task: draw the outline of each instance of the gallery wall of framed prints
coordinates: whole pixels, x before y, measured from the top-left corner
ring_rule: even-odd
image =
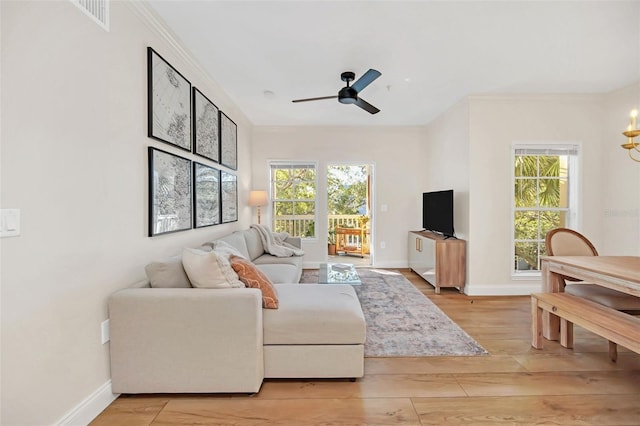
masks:
[[[219,125],[220,119],[220,111],[213,102],[212,102],[203,94],[195,86],[193,89],[193,125],[194,129],[193,146],[193,153],[200,156],[217,163],[220,163],[220,129]]]
[[[194,213],[194,227],[198,228],[203,227],[220,224],[221,222],[221,213],[220,209],[221,193],[220,170],[194,161],[193,166]]]
[[[221,199],[222,223],[226,223],[233,222],[238,220],[237,203],[237,179],[236,175],[222,171],[220,180],[221,182]]]
[[[150,47],[147,51],[148,69],[148,136],[155,139],[172,145],[187,151],[191,151],[191,85],[189,81]]]
[[[198,88],[191,85],[190,81],[151,47],[147,47],[148,111],[148,137],[166,144],[166,150],[148,146],[148,233],[149,237],[238,221],[238,188],[237,175],[232,172],[238,169],[237,146],[237,124]]]
[[[191,161],[185,158],[149,146],[148,151],[149,177],[149,236],[191,229],[192,222]]]
[[[220,138],[221,142],[220,147],[221,151],[220,154],[221,164],[233,170],[237,170],[237,126],[225,113],[221,112],[220,115]]]

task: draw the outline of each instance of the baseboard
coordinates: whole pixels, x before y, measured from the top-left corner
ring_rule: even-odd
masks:
[[[95,391],[57,422],[54,424],[61,426],[82,426],[87,425],[93,420],[120,395],[118,394],[112,394],[111,379]]]

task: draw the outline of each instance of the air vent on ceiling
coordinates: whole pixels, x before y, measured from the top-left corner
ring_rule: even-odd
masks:
[[[90,17],[103,28],[107,31],[109,31],[109,0],[69,0],[81,9],[84,13]]]

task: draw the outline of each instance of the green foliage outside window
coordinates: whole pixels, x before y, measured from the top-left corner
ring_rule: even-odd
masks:
[[[316,191],[316,172],[315,168],[307,166],[296,167],[295,165],[272,166],[272,188],[273,228],[274,232],[287,232],[291,235],[307,238],[315,237]]]
[[[515,207],[514,227],[515,253],[515,270],[540,270],[539,257],[547,254],[544,244],[544,239],[547,232],[555,228],[565,226],[568,207],[568,156],[558,155],[516,155],[514,175],[515,179],[514,195]]]
[[[328,167],[327,172],[328,198],[328,215],[351,215],[362,214],[366,212],[368,173],[367,166],[357,166],[342,165]]]

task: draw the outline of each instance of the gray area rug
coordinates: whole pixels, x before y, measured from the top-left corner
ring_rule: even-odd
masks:
[[[417,289],[398,271],[375,269],[357,269],[363,284],[354,286],[360,300],[367,326],[367,335],[365,345],[365,356],[372,357],[459,356],[488,355],[487,351],[457,325],[432,302]],[[318,271],[313,271],[304,271],[301,283],[318,283]]]

